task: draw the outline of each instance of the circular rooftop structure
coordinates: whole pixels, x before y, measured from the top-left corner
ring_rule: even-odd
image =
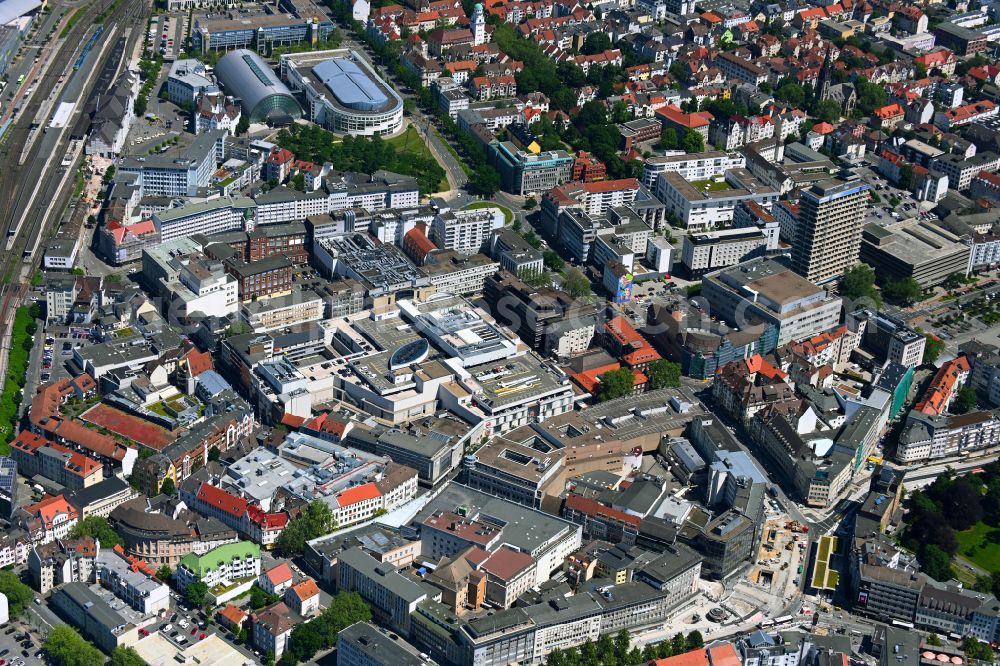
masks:
[[[378,111],[390,103],[390,99],[370,77],[353,61],[346,58],[332,58],[316,65],[313,69],[314,73],[344,107],[360,111]]]
[[[419,338],[403,345],[393,352],[389,361],[389,369],[392,371],[421,362],[427,358],[430,350],[428,341],[423,338]]]
[[[230,52],[220,59],[215,69],[215,74],[224,87],[227,93],[241,100],[243,114],[247,116],[252,123],[267,123],[270,118],[289,117],[297,119],[302,117],[302,110],[290,91],[269,66],[254,52],[244,49]]]
[[[391,136],[403,128],[403,100],[387,81],[383,80],[357,52],[346,49],[281,55],[281,72],[291,89],[301,93],[307,101],[304,105],[310,115],[310,120],[335,133],[359,136]]]

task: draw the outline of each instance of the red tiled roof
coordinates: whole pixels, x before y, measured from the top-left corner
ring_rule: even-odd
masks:
[[[579,495],[573,494],[569,494],[565,501],[565,507],[585,514],[592,517],[599,518],[605,518],[614,521],[628,524],[634,527],[638,528],[640,521],[639,517],[605,506],[596,500]]]
[[[203,482],[197,494],[197,500],[211,506],[219,509],[236,518],[240,518],[247,510],[248,504],[246,500],[231,494],[222,489]]]
[[[213,364],[211,354],[207,352],[202,352],[192,349],[184,357],[187,362],[189,375],[194,378],[206,371],[213,369]]]
[[[342,436],[346,430],[348,423],[332,417],[327,411],[318,415],[302,427],[318,432],[334,434],[338,436]]]
[[[708,655],[711,666],[741,666],[741,661],[735,649],[731,643],[725,643],[720,645],[716,645],[708,649]]]
[[[360,502],[377,498],[382,495],[374,483],[367,483],[362,485],[342,491],[335,496],[339,506],[343,507]]]
[[[707,650],[703,648],[700,648],[667,658],[655,660],[649,663],[653,666],[709,666]]]
[[[265,530],[269,530],[283,528],[288,524],[289,516],[285,511],[268,513],[259,507],[252,505],[248,505],[246,512],[248,517],[251,522]]]
[[[248,614],[240,608],[232,604],[227,604],[224,608],[220,609],[217,614],[228,621],[231,626],[241,626],[248,616]]]
[[[292,591],[300,601],[305,601],[319,594],[319,589],[315,582],[312,578],[308,578],[290,587]]]
[[[505,544],[490,555],[488,559],[482,564],[481,568],[490,574],[504,581],[510,581],[534,565],[534,559],[530,554],[515,550]]]
[[[876,109],[873,111],[873,115],[883,120],[892,118],[904,115],[904,111],[901,105],[897,103],[892,103]]]
[[[622,179],[587,183],[583,184],[583,189],[590,193],[603,193],[624,190],[639,190],[639,180],[632,178]]]
[[[970,369],[970,363],[964,355],[943,364],[935,375],[922,400],[916,405],[915,409],[931,416],[943,413],[947,407],[952,395],[957,388],[958,381],[962,374],[967,375]]]
[[[706,112],[685,113],[679,107],[672,105],[667,105],[656,110],[656,115],[661,116],[672,123],[689,128],[695,128],[707,126],[710,124],[713,117],[710,113]]]
[[[306,419],[303,417],[288,413],[283,413],[280,423],[293,429],[297,429],[304,424]]]
[[[294,578],[290,567],[288,563],[282,563],[266,571],[265,575],[272,585],[279,585],[290,581]]]
[[[66,500],[62,494],[55,496],[47,496],[37,503],[23,507],[28,514],[40,518],[47,529],[51,529],[56,516],[60,514],[66,514],[72,520],[77,519],[77,512]]]

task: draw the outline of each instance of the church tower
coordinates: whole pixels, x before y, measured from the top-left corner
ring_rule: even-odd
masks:
[[[833,64],[831,60],[831,49],[828,48],[825,55],[823,65],[819,77],[817,87],[818,101],[822,102],[830,99],[830,91],[833,80]]]
[[[486,40],[485,29],[486,24],[484,15],[483,4],[477,3],[474,8],[471,19],[471,27],[473,35],[473,45],[478,46],[484,44]]]

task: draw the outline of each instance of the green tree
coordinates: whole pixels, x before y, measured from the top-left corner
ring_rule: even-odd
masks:
[[[116,647],[111,656],[109,666],[146,666],[146,663],[132,647]]]
[[[83,639],[75,629],[67,625],[56,625],[48,633],[43,643],[43,647],[51,662],[59,666],[92,666],[105,663],[105,656],[89,642]]]
[[[908,191],[913,187],[914,172],[912,164],[904,163],[900,168],[900,173],[898,185],[902,189]]]
[[[579,269],[571,268],[566,273],[563,284],[564,290],[568,292],[573,298],[583,298],[588,296],[592,293],[590,281],[586,277]]]
[[[297,625],[293,628],[288,647],[282,658],[282,664],[288,666],[309,661],[319,650],[331,648],[336,644],[337,636],[341,630],[357,622],[366,622],[371,620],[371,610],[356,592],[339,592],[332,599],[330,605],[317,617],[310,622]]]
[[[696,153],[703,152],[705,148],[704,137],[701,133],[693,130],[686,130],[681,141],[681,148],[687,153]]]
[[[965,274],[959,272],[955,272],[948,275],[942,285],[947,289],[952,290],[957,289],[964,285],[968,280]]]
[[[676,149],[678,145],[678,139],[676,129],[669,127],[662,130],[657,147],[660,148],[670,150]]]
[[[790,81],[779,85],[775,93],[776,99],[787,103],[794,107],[801,107],[805,100],[806,94],[804,88],[800,85]]]
[[[853,301],[868,300],[874,303],[877,307],[881,305],[881,300],[875,286],[875,272],[868,264],[858,263],[846,272],[840,283],[840,295]]]
[[[280,551],[287,554],[298,554],[304,550],[305,542],[333,532],[337,529],[337,523],[328,504],[320,500],[313,500],[302,514],[290,522],[279,536],[275,543],[275,547]]]
[[[192,605],[198,607],[202,606],[205,603],[207,594],[209,590],[207,585],[200,581],[196,581],[189,583],[185,591],[185,599]]]
[[[686,651],[686,639],[681,633],[677,633],[671,641],[671,648],[674,655],[681,654]]]
[[[925,348],[922,361],[925,363],[933,363],[945,349],[945,342],[936,336],[926,332],[925,337]]]
[[[913,277],[908,277],[901,280],[887,280],[882,290],[883,297],[891,303],[902,306],[909,306],[921,298],[923,291],[918,282]]]
[[[487,198],[492,197],[495,193],[501,189],[501,180],[499,172],[493,167],[489,165],[481,165],[475,169],[469,180],[469,184],[470,190],[479,195]]]
[[[702,648],[704,645],[703,635],[698,630],[694,630],[687,635],[686,643],[686,647],[688,651]]]
[[[587,36],[582,47],[582,53],[589,55],[601,53],[612,48],[612,44],[610,39],[605,33],[598,31],[594,31]]]
[[[920,561],[923,572],[935,579],[941,581],[946,581],[952,579],[952,573],[950,563],[951,559],[949,555],[936,545],[930,544],[924,547],[920,556]]]
[[[31,602],[33,598],[33,594],[32,589],[23,583],[13,571],[5,570],[0,570],[0,592],[6,596],[8,603],[9,617],[14,618],[20,616]]]
[[[269,593],[256,585],[250,589],[249,602],[250,609],[258,610],[277,602],[281,599],[278,595]]]
[[[963,648],[967,658],[985,661],[992,662],[994,655],[993,651],[988,644],[979,642],[976,638],[969,636],[964,639]]]
[[[173,573],[169,565],[164,564],[157,570],[156,574],[156,578],[163,582],[169,582],[171,579]]]
[[[177,491],[175,483],[171,477],[166,477],[162,483],[159,491],[163,494],[172,496],[175,495]]]
[[[952,412],[959,414],[963,414],[975,410],[977,406],[978,402],[976,391],[973,387],[966,385],[959,390],[952,406]]]
[[[650,363],[647,374],[649,378],[650,386],[653,390],[669,387],[681,387],[681,365],[664,359],[659,359]]]
[[[627,396],[632,393],[634,386],[634,376],[631,370],[627,368],[621,368],[609,371],[600,376],[600,384],[598,388],[598,397],[600,401],[605,401]]]
[[[123,541],[110,525],[106,518],[98,516],[90,516],[76,523],[70,530],[68,535],[70,539],[78,539],[84,537],[91,537],[99,540],[102,548],[109,549],[116,545],[123,545]]]
[[[937,634],[931,632],[928,636],[926,641],[927,645],[937,647],[942,645],[941,641]]]
[[[676,61],[669,67],[669,74],[681,84],[687,84],[691,78],[691,70],[686,64]]]
[[[553,271],[559,271],[563,269],[565,265],[565,263],[558,253],[551,249],[546,249],[543,253],[543,260],[545,267]]]
[[[209,450],[208,457],[209,461],[219,461],[221,454],[219,447],[213,445]]]
[[[825,100],[818,103],[813,114],[819,121],[830,123],[835,123],[840,119],[842,110],[840,105],[835,100]]]
[[[250,123],[249,118],[249,114],[241,114],[241,116],[236,127],[236,135],[243,135],[247,133],[249,129]]]

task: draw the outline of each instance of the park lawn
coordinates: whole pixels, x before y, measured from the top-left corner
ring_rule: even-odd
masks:
[[[694,181],[690,183],[700,191],[705,191],[707,186],[707,191],[713,192],[718,191],[723,191],[732,189],[730,185],[724,180],[720,181],[706,180]]]
[[[505,225],[511,225],[513,218],[513,214],[511,210],[504,206],[492,202],[484,201],[480,201],[471,203],[464,207],[467,210],[489,208],[498,208],[503,212],[505,220]]]
[[[958,555],[987,571],[1000,571],[1000,543],[992,542],[987,539],[988,534],[1000,528],[990,526],[980,521],[968,530],[955,532],[958,543]]]
[[[387,144],[391,145],[397,152],[405,154],[411,154],[415,156],[433,160],[437,162],[435,157],[417,131],[411,124],[402,135],[385,140]],[[438,191],[443,192],[449,189],[447,177],[443,175],[438,186]],[[441,165],[443,169],[445,165]]]

